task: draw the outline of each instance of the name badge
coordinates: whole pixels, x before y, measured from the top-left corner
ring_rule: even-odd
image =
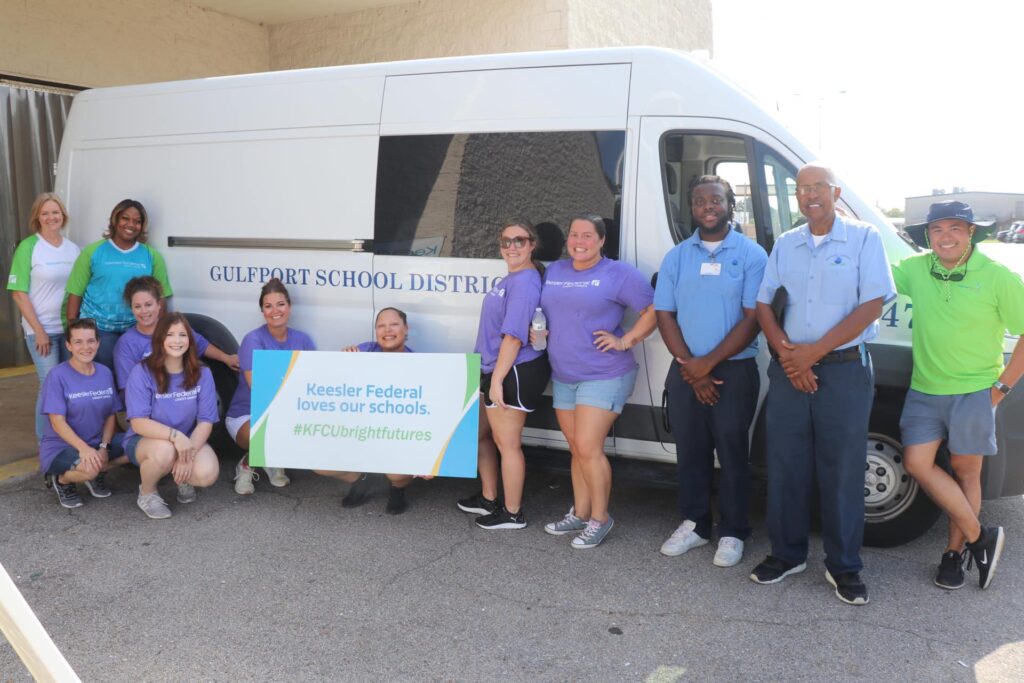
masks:
[[[701,264],[700,275],[719,276],[721,271],[721,263],[717,262],[705,262]]]

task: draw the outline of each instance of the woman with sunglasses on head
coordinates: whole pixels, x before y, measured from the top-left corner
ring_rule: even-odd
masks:
[[[114,371],[114,348],[121,334],[135,323],[130,307],[122,300],[125,286],[132,277],[151,275],[160,282],[165,298],[173,294],[168,278],[164,259],[156,250],[147,244],[148,217],[144,206],[136,200],[124,199],[115,206],[102,239],[85,247],[76,261],[67,283],[67,318],[72,319],[82,316],[95,318],[100,332],[100,346],[96,360]]]
[[[572,548],[592,548],[600,544],[615,523],[607,511],[611,487],[611,468],[604,450],[604,440],[633,390],[638,368],[631,349],[654,331],[657,322],[653,306],[653,287],[636,268],[601,255],[606,236],[604,219],[594,214],[579,214],[571,218],[566,246],[570,258],[553,263],[547,270],[541,300],[548,327],[548,354],[552,368],[554,409],[562,431],[570,447],[574,505],[563,519],[545,525],[545,532],[557,535],[579,533],[572,541]],[[627,332],[621,324],[627,308],[639,312],[639,318]]]
[[[478,464],[482,488],[480,493],[457,502],[461,510],[482,515],[475,520],[478,527],[485,529],[521,529],[528,525],[521,507],[526,468],[521,439],[527,415],[533,411],[549,380],[550,368],[544,351],[534,349],[529,343],[531,320],[540,303],[543,265],[532,259],[539,242],[534,226],[525,220],[513,220],[501,229],[498,240],[501,255],[508,267],[508,273],[484,298],[475,349],[481,356],[481,402],[486,408],[481,412]],[[505,499],[500,503],[498,493],[500,479]]]
[[[225,417],[225,426],[229,434],[242,449],[248,451],[250,442],[253,353],[257,350],[317,350],[314,342],[306,333],[289,327],[291,304],[288,290],[279,278],[272,278],[265,283],[260,292],[259,306],[266,323],[246,334],[241,343],[238,354],[240,369],[238,385]],[[235,492],[241,495],[252,495],[255,490],[253,482],[259,476],[249,467],[247,454],[236,464],[235,477]],[[286,486],[291,482],[283,468],[265,467],[265,471],[271,484],[276,487]]]
[[[41,388],[49,371],[67,357],[65,348],[61,316],[65,287],[73,266],[80,252],[78,246],[61,233],[68,220],[67,211],[58,196],[52,192],[38,195],[31,207],[29,224],[34,233],[21,241],[15,250],[7,286],[21,315],[26,344],[35,367]],[[39,409],[42,395],[41,390],[36,405],[36,436],[41,440],[47,422]]]
[[[177,501],[184,504],[195,501],[195,487],[208,487],[215,482],[219,473],[219,465],[216,454],[207,442],[213,426],[218,420],[217,395],[211,371],[199,363],[196,352],[194,335],[185,316],[180,313],[170,313],[161,319],[154,330],[151,354],[131,371],[125,390],[126,415],[130,426],[123,439],[123,448],[130,462],[139,467],[141,481],[137,503],[146,515],[154,520],[171,517],[171,511],[156,489],[160,479],[170,473],[178,487]]]
[[[105,484],[104,475],[121,452],[121,437],[115,434],[115,414],[122,406],[114,387],[113,375],[109,369],[93,362],[99,345],[96,323],[90,319],[71,321],[68,327],[66,347],[71,359],[56,366],[47,376],[42,389],[42,414],[47,421],[40,444],[40,468],[47,480],[47,486],[54,489],[62,506],[66,508],[79,508],[83,504],[75,485],[83,482],[94,498],[106,498],[112,494]]]

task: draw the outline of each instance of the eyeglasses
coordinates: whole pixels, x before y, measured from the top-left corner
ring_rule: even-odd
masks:
[[[796,188],[796,192],[798,196],[805,197],[812,194],[824,193],[837,186],[833,184],[824,182],[818,182],[808,185],[798,185]]]
[[[508,249],[514,246],[517,248],[523,248],[528,243],[532,243],[534,238],[530,237],[518,236],[511,238],[499,238],[498,241],[500,248],[504,249]]]
[[[931,275],[936,279],[945,282],[959,282],[963,281],[966,275],[966,265],[963,272],[951,272],[944,274],[935,270],[934,263],[930,269]]]

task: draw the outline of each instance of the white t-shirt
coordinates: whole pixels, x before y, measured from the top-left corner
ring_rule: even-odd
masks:
[[[27,292],[36,316],[46,332],[51,335],[60,334],[63,330],[61,314],[66,284],[73,265],[80,252],[79,247],[69,239],[63,238],[61,245],[56,248],[36,233],[23,240],[16,249],[7,286],[7,290]],[[23,318],[22,325],[26,336],[34,334],[30,325]]]

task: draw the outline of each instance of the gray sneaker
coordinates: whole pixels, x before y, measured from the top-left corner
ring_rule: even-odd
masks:
[[[140,485],[140,493],[137,502],[140,509],[151,519],[165,519],[171,517],[172,513],[157,491],[147,495],[142,494]]]
[[[580,549],[593,548],[600,544],[610,531],[614,525],[614,520],[609,516],[608,520],[603,523],[593,520],[587,522],[586,527],[577,537],[572,540],[571,544],[573,548]]]
[[[105,482],[105,474],[101,472],[92,480],[86,481],[85,484],[91,495],[96,498],[106,498],[112,495]]]
[[[193,486],[187,483],[182,483],[178,485],[177,495],[176,498],[179,503],[186,504],[194,502],[197,498],[196,490]]]
[[[583,531],[587,526],[587,522],[574,514],[574,507],[571,507],[569,512],[560,520],[544,525],[545,532],[554,535],[563,535],[571,533]]]

